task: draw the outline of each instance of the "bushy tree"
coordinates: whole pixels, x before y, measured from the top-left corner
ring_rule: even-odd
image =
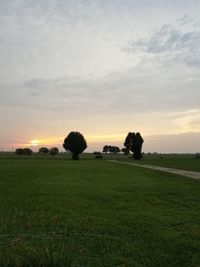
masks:
[[[128,155],[129,153],[129,149],[125,148],[123,148],[122,147],[121,152],[125,154],[123,155]]]
[[[59,149],[56,147],[52,147],[49,152],[50,154],[50,155],[54,156],[59,153]]]
[[[106,145],[103,147],[103,148],[102,152],[108,154],[106,153],[111,152],[109,150],[110,146]]]
[[[142,157],[142,145],[144,141],[140,133],[138,131],[136,134],[133,132],[129,132],[125,140],[124,145],[127,150],[127,151],[131,151],[133,154],[133,158],[137,160],[141,159]]]
[[[17,148],[15,151],[16,154],[19,155],[30,155],[34,152],[29,148]]]
[[[107,145],[106,144],[103,148],[102,152],[107,154],[108,152],[111,153],[115,154],[119,152],[120,152],[120,151],[119,147],[115,146]]]
[[[29,148],[24,148],[23,151],[24,156],[25,155],[29,155],[29,156],[34,152]]]
[[[142,145],[144,141],[140,133],[138,131],[135,136],[135,137],[132,147],[132,152],[134,153],[134,157],[136,160],[140,160],[142,157]]]
[[[21,148],[17,148],[15,151],[16,154],[18,155],[22,155],[23,153],[23,149]]]
[[[120,152],[120,151],[119,147],[115,146],[110,146],[110,153],[116,154]]]
[[[70,152],[72,155],[72,159],[74,160],[78,160],[79,158],[79,154],[80,154],[87,148],[87,144],[85,139],[83,135],[79,132],[70,132],[66,138],[65,137],[63,146],[65,150]]]
[[[102,159],[103,158],[101,152],[97,151],[94,151],[93,153],[95,157],[95,159]]]
[[[39,149],[39,153],[42,154],[48,154],[49,153],[49,149],[45,147],[42,147]]]

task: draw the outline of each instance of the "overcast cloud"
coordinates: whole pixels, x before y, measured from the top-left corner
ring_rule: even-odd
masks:
[[[7,147],[33,139],[49,137],[64,136],[69,131],[74,129],[82,131],[88,136],[125,134],[131,130],[138,130],[147,135],[194,133],[200,133],[200,92],[199,88],[200,82],[200,2],[195,1],[177,0],[173,1],[121,0],[83,0],[72,1],[52,0],[36,1],[28,0],[17,0],[7,1],[1,0],[0,5],[0,102],[1,108],[0,120],[2,128],[0,133],[1,147]]]

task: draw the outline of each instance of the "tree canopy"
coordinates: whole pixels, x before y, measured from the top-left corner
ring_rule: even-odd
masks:
[[[105,153],[109,153],[107,152],[115,154],[119,152],[120,152],[120,151],[119,147],[115,146],[107,145],[106,144],[103,148],[102,152]]]
[[[52,147],[49,151],[50,155],[54,156],[59,153],[59,149],[56,147]]]
[[[39,149],[39,153],[42,154],[48,154],[49,153],[49,149],[45,147],[42,147]]]
[[[19,155],[29,155],[29,156],[34,152],[29,148],[17,148],[15,151],[16,154]]]
[[[79,154],[81,154],[87,147],[87,143],[83,135],[79,132],[70,132],[66,138],[64,140],[63,146],[65,150],[70,152],[72,155],[72,159],[74,160],[78,160],[79,158]]]
[[[124,145],[127,150],[127,151],[131,151],[133,154],[133,158],[137,160],[140,160],[142,157],[142,145],[144,141],[140,133],[138,131],[136,134],[133,132],[129,132],[125,140]]]

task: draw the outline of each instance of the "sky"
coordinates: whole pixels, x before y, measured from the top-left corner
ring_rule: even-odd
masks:
[[[80,131],[86,139],[88,144],[88,151],[101,150],[104,144],[118,145],[122,149],[124,140],[128,132],[140,132],[145,141],[142,149],[146,152],[200,152],[200,0],[195,0],[52,0],[0,0],[0,150],[13,150],[18,147],[28,146],[36,150],[42,146],[57,146],[61,148],[64,139],[70,131]]]

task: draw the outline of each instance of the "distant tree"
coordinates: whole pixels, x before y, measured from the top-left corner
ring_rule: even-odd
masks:
[[[50,155],[54,156],[59,153],[59,149],[56,147],[52,147],[49,151]]]
[[[124,145],[127,150],[127,151],[131,151],[133,154],[133,158],[137,160],[141,159],[142,157],[142,145],[144,141],[142,137],[138,131],[136,134],[133,132],[129,132],[125,140]]]
[[[15,151],[16,154],[18,155],[22,155],[23,153],[23,149],[21,148],[17,148]]]
[[[79,158],[79,154],[80,154],[87,148],[87,144],[85,139],[83,135],[79,132],[70,132],[66,138],[65,138],[63,146],[66,151],[70,151],[70,152],[72,155],[72,159],[74,160],[78,160]]]
[[[24,148],[23,151],[24,156],[25,155],[29,155],[29,156],[34,152],[32,150],[28,148]]]
[[[106,145],[103,147],[103,148],[102,152],[108,154],[106,153],[110,152],[110,146]]]
[[[102,155],[101,152],[97,151],[93,152],[93,153],[95,157],[95,159],[102,159]]]
[[[125,154],[123,155],[128,155],[129,154],[129,150],[127,148],[123,148],[122,147],[121,152]]]
[[[106,145],[103,147],[103,151],[101,152],[108,154],[106,153],[111,153],[115,154],[119,152],[120,152],[120,151],[119,147],[116,146]]]
[[[49,153],[49,149],[45,147],[41,147],[38,152],[41,154],[48,154]]]
[[[115,146],[110,146],[110,153],[116,154],[120,152],[120,151],[119,147]]]

